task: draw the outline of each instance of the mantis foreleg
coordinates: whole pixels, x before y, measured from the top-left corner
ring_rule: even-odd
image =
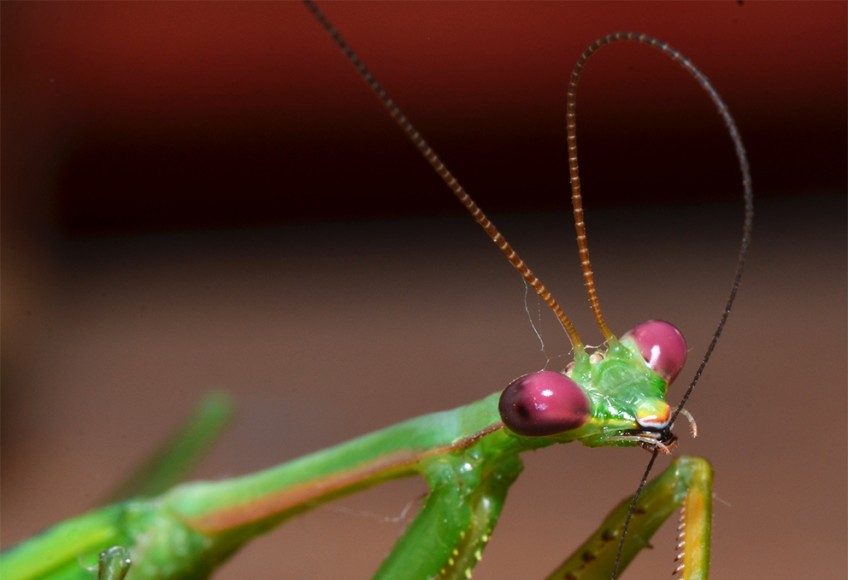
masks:
[[[99,560],[97,580],[123,580],[129,571],[131,564],[131,558],[128,550],[119,546],[114,546],[100,553]]]
[[[494,460],[485,458],[485,449],[474,448],[469,451],[440,458],[426,466],[425,474],[430,490],[424,507],[396,544],[392,552],[376,574],[376,578],[470,578],[472,569],[481,559],[483,550],[499,517],[509,488],[522,469],[519,457],[511,454]]]
[[[678,541],[678,555],[675,561],[675,573],[681,573],[684,580],[701,580],[708,578],[712,506],[712,468],[705,459],[690,457],[679,457],[668,468],[646,486],[637,504],[622,553],[620,570],[624,569],[641,550],[649,546],[649,540],[665,520],[677,509],[681,510]],[[608,515],[597,530],[564,562],[549,576],[549,580],[578,580],[609,579],[613,569],[622,526],[631,500],[627,497]]]

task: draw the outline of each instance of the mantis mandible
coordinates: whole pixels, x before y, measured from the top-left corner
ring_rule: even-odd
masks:
[[[418,417],[257,473],[223,481],[189,483],[171,487],[181,476],[185,458],[195,455],[221,425],[227,406],[213,397],[166,454],[151,464],[147,485],[124,491],[131,498],[61,523],[2,554],[0,569],[4,578],[127,578],[207,576],[245,543],[295,515],[349,493],[399,477],[421,475],[429,489],[424,505],[375,574],[382,578],[469,578],[497,524],[509,488],[522,470],[521,452],[576,440],[588,446],[643,446],[653,453],[636,495],[621,502],[579,548],[550,574],[552,578],[615,578],[639,552],[664,520],[679,508],[681,512],[679,555],[674,569],[685,578],[706,578],[709,571],[712,469],[703,458],[679,457],[653,481],[646,480],[658,452],[668,452],[677,439],[671,430],[680,414],[691,419],[684,407],[719,339],[737,292],[749,243],[753,214],[752,190],[746,156],[736,126],[725,105],[705,76],[683,55],[659,40],[635,33],[612,33],[592,43],[578,60],[571,77],[566,104],[570,179],[577,242],[589,304],[606,345],[591,352],[556,300],[467,193],[318,8],[310,2],[305,3],[419,151],[525,281],[554,314],[572,343],[574,360],[563,372],[539,371],[516,378],[504,390],[456,409]],[[736,271],[724,311],[699,368],[679,403],[673,408],[667,401],[667,390],[685,362],[686,343],[679,331],[669,323],[650,319],[618,338],[605,321],[595,286],[587,242],[576,144],[576,90],[585,61],[601,47],[618,41],[637,42],[657,49],[689,71],[712,99],[729,132],[740,163],[745,203],[745,218]]]

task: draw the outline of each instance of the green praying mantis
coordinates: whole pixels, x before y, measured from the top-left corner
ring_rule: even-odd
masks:
[[[418,417],[257,473],[222,481],[176,484],[188,462],[204,448],[226,420],[229,405],[219,397],[211,397],[166,452],[149,463],[144,483],[121,491],[124,500],[61,523],[1,554],[0,574],[4,578],[154,578],[207,576],[248,541],[301,513],[339,497],[396,478],[418,475],[429,486],[424,505],[375,574],[381,578],[469,578],[494,530],[510,487],[522,470],[521,453],[574,440],[589,446],[644,446],[653,454],[635,496],[623,500],[575,552],[551,572],[550,578],[615,578],[644,547],[663,521],[680,508],[678,573],[688,579],[708,577],[712,495],[710,466],[704,458],[678,457],[659,477],[646,481],[658,452],[668,452],[676,440],[671,430],[680,414],[691,420],[684,407],[719,339],[739,287],[753,220],[751,181],[744,148],[729,110],[705,76],[684,56],[661,41],[635,33],[612,33],[591,44],[576,62],[567,93],[567,122],[570,178],[577,240],[588,300],[606,347],[589,350],[560,305],[485,215],[318,8],[307,1],[309,9],[361,75],[395,121],[519,274],[555,315],[573,345],[574,359],[563,372],[541,371],[518,377],[503,390],[456,409]],[[728,130],[738,156],[744,189],[745,217],[736,270],[725,307],[703,360],[679,403],[673,408],[667,401],[667,389],[684,364],[687,344],[671,324],[651,320],[616,338],[605,321],[595,288],[583,215],[576,138],[576,90],[585,62],[601,47],[621,41],[642,43],[660,51],[689,71],[713,101]]]

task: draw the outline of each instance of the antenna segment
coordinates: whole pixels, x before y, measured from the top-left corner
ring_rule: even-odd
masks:
[[[734,147],[742,180],[744,212],[740,243],[732,283],[722,314],[696,373],[670,418],[669,424],[673,425],[700,379],[723,331],[738,293],[751,240],[754,214],[752,180],[746,151],[736,124],[727,106],[710,81],[689,59],[666,43],[644,34],[628,32],[618,32],[601,37],[590,45],[579,58],[572,74],[567,100],[568,122],[569,165],[571,176],[575,224],[578,230],[578,246],[581,252],[581,260],[585,260],[583,269],[587,292],[598,325],[602,332],[608,329],[598,306],[596,311],[597,299],[586,247],[585,236],[580,239],[580,227],[577,222],[582,220],[582,209],[580,205],[580,185],[576,159],[575,112],[576,86],[583,67],[587,59],[602,46],[620,41],[630,41],[648,45],[658,50],[676,62],[694,78],[710,98],[723,122]],[[620,566],[624,542],[632,515],[657,456],[655,449],[630,505],[619,543],[611,577],[615,580]]]
[[[692,383],[696,383],[717,342],[730,311],[738,289],[749,243],[753,220],[753,197],[750,173],[746,152],[737,127],[727,107],[707,77],[686,57],[666,43],[645,34],[629,32],[618,32],[601,37],[589,45],[577,60],[572,72],[566,97],[568,159],[572,196],[572,202],[576,236],[587,297],[597,325],[606,341],[616,340],[604,318],[596,288],[588,248],[578,163],[576,136],[576,92],[580,77],[587,60],[602,46],[621,41],[637,42],[655,48],[676,62],[692,76],[710,97],[723,121],[735,148],[742,177],[745,210],[742,237],[734,280],[724,313],[703,361]],[[680,406],[674,412],[675,419],[695,384],[686,391]]]
[[[551,293],[535,275],[494,225],[486,216],[408,119],[405,115],[318,7],[310,0],[303,0],[306,6],[357,70],[360,76],[372,90],[397,124],[417,148],[421,154],[441,178],[514,268],[553,312],[567,334],[574,349],[582,350],[584,345],[574,326]]]
[[[739,288],[750,243],[753,225],[753,195],[751,174],[746,151],[736,124],[727,106],[710,81],[689,59],[666,43],[645,34],[630,32],[618,32],[603,36],[590,44],[579,58],[573,70],[567,95],[567,133],[575,226],[578,233],[577,240],[580,251],[585,284],[589,300],[598,325],[605,337],[611,336],[600,309],[586,243],[577,160],[576,133],[576,90],[580,76],[586,62],[600,47],[620,41],[628,41],[648,45],[668,56],[693,77],[710,98],[723,122],[734,147],[742,180],[744,211],[742,232],[733,279],[723,312],[699,367],[693,379],[671,417],[672,423],[683,408],[709,360],[727,321]]]

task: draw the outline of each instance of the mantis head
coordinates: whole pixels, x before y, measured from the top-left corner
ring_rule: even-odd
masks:
[[[672,416],[666,397],[668,385],[676,378],[685,363],[687,351],[686,342],[679,330],[668,322],[649,320],[634,327],[619,340],[613,338],[605,352],[596,352],[589,356],[582,350],[577,353],[575,361],[565,372],[541,371],[524,375],[512,381],[502,393],[499,404],[501,418],[508,429],[522,436],[555,436],[584,427],[586,443],[599,444],[643,443],[650,445],[671,443],[675,438],[670,431]]]

